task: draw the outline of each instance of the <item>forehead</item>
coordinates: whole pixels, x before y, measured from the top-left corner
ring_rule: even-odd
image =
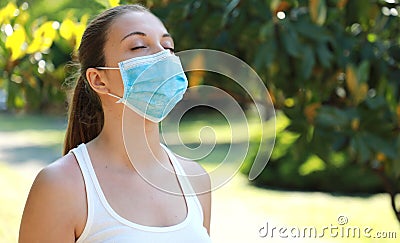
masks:
[[[136,31],[144,33],[149,36],[157,36],[158,38],[164,34],[168,32],[162,23],[157,17],[150,13],[146,12],[131,11],[126,13],[125,13],[120,16],[116,19],[115,19],[109,29],[108,36],[108,41],[118,41],[118,42],[128,34]]]

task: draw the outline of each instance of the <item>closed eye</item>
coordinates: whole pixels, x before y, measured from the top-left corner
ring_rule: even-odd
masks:
[[[146,48],[146,46],[139,46],[131,48],[131,51],[134,51],[139,49]]]

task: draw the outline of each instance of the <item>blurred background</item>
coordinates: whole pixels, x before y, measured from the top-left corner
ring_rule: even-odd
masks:
[[[260,136],[257,119],[253,119],[254,105],[248,94],[228,78],[201,71],[187,73],[190,86],[209,85],[221,88],[234,97],[249,117],[250,131],[250,150],[239,172],[228,184],[214,192],[211,234],[214,242],[371,242],[397,242],[400,237],[400,198],[396,196],[400,190],[400,5],[398,0],[203,0],[149,0],[145,1],[113,0],[0,0],[0,242],[16,242],[20,218],[31,183],[39,170],[60,156],[66,124],[68,98],[74,83],[74,58],[84,29],[92,17],[110,7],[128,3],[140,3],[147,7],[164,22],[174,39],[176,51],[202,48],[219,50],[240,58],[252,67],[266,84],[276,112],[276,143],[267,166],[253,182],[246,179],[259,148]],[[388,239],[377,238],[325,237],[321,239],[261,238],[258,231],[268,222],[270,226],[300,227],[312,226],[322,228],[331,224],[338,225],[338,216],[347,216],[348,226],[369,227],[374,230],[370,233],[385,232]],[[212,126],[216,134],[220,134],[213,156],[206,157],[198,161],[210,169],[229,147],[228,139],[224,135],[229,124],[219,113],[205,106],[188,111],[181,121],[179,131],[185,143],[196,145],[200,143],[196,132],[206,126]],[[272,140],[273,130],[268,130],[271,121],[266,120],[264,125]]]

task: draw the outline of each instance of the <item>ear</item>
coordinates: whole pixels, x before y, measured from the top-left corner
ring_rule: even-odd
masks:
[[[109,93],[109,89],[107,84],[107,80],[106,76],[102,71],[95,68],[88,68],[86,71],[86,77],[89,84],[93,90],[100,94],[105,94]]]

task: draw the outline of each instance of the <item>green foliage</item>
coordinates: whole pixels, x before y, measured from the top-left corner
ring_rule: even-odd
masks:
[[[266,82],[276,108],[281,110],[290,120],[289,124],[282,133],[289,133],[296,138],[290,146],[290,151],[274,161],[282,160],[285,169],[277,180],[289,180],[299,174],[304,182],[302,188],[309,188],[321,178],[332,178],[319,187],[328,189],[334,180],[340,183],[330,190],[353,191],[364,190],[368,187],[371,192],[380,190],[383,185],[393,198],[399,188],[400,164],[399,118],[400,114],[399,96],[400,84],[400,23],[398,14],[400,10],[397,2],[375,1],[368,4],[361,0],[317,0],[303,1],[299,0],[243,1],[234,0],[212,1],[147,1],[143,2],[157,15],[161,17],[169,28],[176,41],[177,50],[197,48],[207,48],[221,50],[241,58],[253,66],[262,79]],[[218,86],[232,93],[244,93],[227,82],[219,82]],[[203,78],[200,82],[215,85],[211,79]],[[278,139],[277,147],[286,146],[284,141]],[[272,168],[267,167],[265,173],[274,172]],[[384,182],[378,184],[378,176]],[[400,218],[395,205],[396,215]]]
[[[400,79],[400,23],[398,14],[400,10],[398,1],[375,0],[367,4],[362,0],[272,0],[260,1],[256,0],[240,1],[234,0],[212,1],[178,1],[142,1],[166,23],[175,39],[177,50],[200,48],[218,49],[239,57],[254,67],[257,72],[267,85],[276,108],[282,111],[289,120],[289,125],[278,136],[276,148],[282,156],[273,155],[267,167],[256,183],[264,185],[293,185],[297,188],[308,189],[362,191],[379,191],[384,187],[393,197],[398,192],[400,177],[399,127],[400,109],[399,101]],[[288,134],[296,138],[289,146],[284,138]],[[232,93],[229,82],[218,84]],[[200,81],[208,85],[213,80],[205,78]],[[344,186],[332,185],[333,180]],[[286,152],[282,152],[286,147],[290,147]],[[394,202],[393,210],[398,210]],[[250,168],[251,163],[243,168]]]
[[[279,114],[277,118],[277,123],[283,123],[284,127],[278,128],[276,140],[276,144],[267,167],[260,176],[256,178],[255,183],[256,185],[295,190],[318,191],[345,193],[376,193],[384,191],[380,178],[367,167],[352,160],[346,151],[333,150],[330,146],[337,146],[342,143],[341,136],[332,135],[332,140],[326,137],[331,132],[321,131],[316,129],[306,134],[300,134],[297,132],[288,131],[290,121],[283,114]],[[248,173],[255,155],[257,151],[255,150],[252,157],[248,157],[241,172]],[[329,118],[329,122],[334,126],[337,125]],[[321,133],[317,136],[312,136],[312,133]],[[314,146],[314,150],[309,149],[308,146]]]
[[[65,66],[71,59],[71,54],[78,46],[89,16],[82,13],[79,19],[76,15],[79,11],[68,8],[69,1],[35,1],[35,5],[31,6],[27,2],[11,1],[0,8],[0,67],[3,71],[0,75],[0,89],[7,90],[7,105],[9,110],[14,111],[24,110],[32,112],[45,111],[60,113],[65,113],[65,92],[63,85],[65,78]],[[57,8],[65,8],[66,12],[56,18],[42,13],[45,8],[47,12],[52,9],[56,12]]]
[[[393,200],[398,191],[400,178],[400,99],[400,26],[398,1],[373,0],[365,4],[365,0],[245,0],[200,1],[196,0],[149,0],[137,1],[121,0],[121,4],[139,2],[148,7],[164,21],[175,40],[177,51],[198,48],[217,49],[241,58],[252,66],[267,85],[275,107],[287,117],[289,123],[278,135],[276,148],[269,164],[255,183],[265,185],[279,182],[284,185],[305,189],[333,190],[331,182],[340,182],[336,189],[355,191],[368,188],[372,191],[380,191],[383,185]],[[60,90],[64,65],[70,60],[69,53],[76,49],[81,34],[87,20],[82,11],[93,13],[107,7],[116,5],[119,1],[96,0],[79,2],[71,1],[42,1],[37,4],[51,2],[48,7],[60,10],[61,18],[33,16],[23,8],[22,3],[12,5],[13,1],[1,9],[0,16],[0,65],[4,70],[0,79],[0,86],[8,90],[8,104],[10,108],[43,109],[46,105],[58,103],[65,98]],[[231,82],[216,82],[205,73],[198,73],[196,78],[190,78],[190,83],[218,85],[233,94],[243,94],[243,91],[233,86]],[[248,101],[244,95],[241,101],[244,106]],[[75,9],[82,5],[87,6],[84,10]],[[251,161],[243,167],[249,169]],[[393,209],[397,211],[396,204],[392,202]],[[383,183],[377,183],[378,176]],[[320,185],[312,185],[319,181]],[[400,221],[400,213],[396,214]]]

